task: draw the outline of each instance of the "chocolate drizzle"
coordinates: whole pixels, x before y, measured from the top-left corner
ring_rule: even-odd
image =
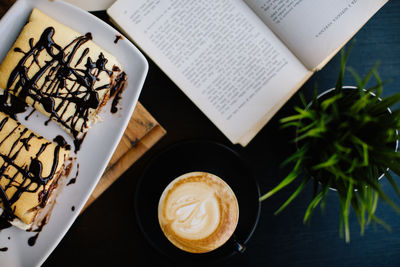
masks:
[[[114,43],[117,44],[119,40],[123,39],[124,38],[120,35],[116,35],[115,38]]]
[[[40,205],[46,202],[50,189],[45,188],[46,185],[55,175],[59,161],[60,146],[55,146],[52,164],[50,174],[44,177],[42,170],[42,162],[38,159],[43,152],[51,143],[49,142],[43,143],[32,159],[30,165],[21,166],[17,165],[15,161],[22,150],[29,150],[30,146],[29,142],[34,137],[41,139],[41,137],[36,137],[34,133],[27,134],[28,128],[21,129],[21,125],[18,121],[16,127],[2,140],[0,140],[0,146],[5,143],[8,139],[17,137],[15,141],[12,144],[8,154],[0,154],[0,158],[4,161],[0,167],[0,178],[2,181],[2,186],[0,186],[0,200],[4,211],[3,212],[0,218],[11,222],[15,217],[14,213],[15,209],[13,206],[24,192],[32,193],[36,192],[40,189],[42,190],[39,196]],[[6,117],[0,121],[0,132],[9,120],[9,117]],[[14,174],[10,175],[10,168],[16,170]],[[22,177],[22,181],[16,179],[18,177]],[[6,191],[13,192],[7,195]]]
[[[63,136],[59,135],[58,135],[52,140],[55,142],[60,146],[68,150],[72,149],[71,148],[70,146],[64,138]]]
[[[78,65],[82,62],[89,52],[89,48],[81,49],[79,48],[93,38],[90,33],[80,36],[64,47],[62,47],[55,42],[53,38],[55,30],[52,26],[45,29],[35,44],[33,37],[29,41],[30,48],[28,52],[18,48],[13,49],[16,52],[23,53],[24,55],[13,70],[8,80],[7,86],[7,90],[16,94],[27,102],[27,99],[32,99],[34,108],[39,103],[49,115],[50,118],[56,121],[66,128],[70,130],[75,140],[75,151],[79,150],[83,138],[80,134],[88,128],[89,115],[96,111],[103,102],[99,97],[99,91],[104,90],[109,90],[111,86],[112,71],[106,69],[107,60],[101,52],[96,61],[87,56],[84,66],[79,68]],[[96,83],[99,79],[99,75],[104,71],[110,78],[110,83],[96,87]],[[40,64],[39,57],[43,51],[51,58]],[[28,76],[29,70],[34,66],[39,69],[32,75]],[[73,110],[72,114],[68,114],[67,110]]]
[[[5,90],[1,96],[0,94],[0,111],[10,116],[11,118],[16,119],[16,114],[25,112],[26,111],[28,106],[23,102],[14,96],[10,94],[6,91]]]
[[[75,176],[68,181],[67,186],[72,185],[70,184],[75,184],[77,178],[79,174],[79,163],[77,163],[76,171]]]
[[[33,246],[35,245],[40,233],[45,225],[47,224],[48,220],[48,216],[45,216],[40,223],[38,228],[32,231],[35,232],[36,232],[36,234],[30,237],[27,242],[29,246]]]
[[[123,72],[117,76],[115,80],[115,84],[111,87],[110,91],[110,95],[113,97],[114,97],[112,102],[111,111],[112,113],[116,113],[118,110],[117,105],[118,105],[121,98],[121,95],[125,87],[126,81],[126,74],[127,73]]]
[[[28,245],[30,246],[34,246],[36,242],[39,235],[39,232],[36,233],[36,234],[28,239]]]
[[[12,226],[11,223],[6,220],[4,216],[3,218],[3,213],[0,217],[0,231],[4,229],[6,229]]]

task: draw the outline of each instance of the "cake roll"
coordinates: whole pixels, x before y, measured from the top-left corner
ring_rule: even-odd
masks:
[[[0,112],[0,206],[2,210],[1,218],[25,230],[31,228],[39,211],[45,207],[48,200],[65,170],[64,166],[69,154],[69,150],[58,144],[36,134],[29,129],[10,117],[4,113]]]
[[[125,83],[126,76],[116,58],[101,48],[93,42],[91,33],[81,34],[57,21],[35,8],[32,12],[27,23],[22,30],[0,66],[0,87],[24,100],[25,102],[57,122],[61,125],[75,138],[81,138],[91,125],[98,120],[98,113],[106,103],[115,88],[121,88],[121,83]]]

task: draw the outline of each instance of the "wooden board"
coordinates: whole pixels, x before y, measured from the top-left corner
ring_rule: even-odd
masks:
[[[105,172],[82,210],[84,210],[92,203],[136,161],[160,139],[165,135],[166,131],[151,115],[142,105],[138,102],[128,126],[120,142],[107,167]]]

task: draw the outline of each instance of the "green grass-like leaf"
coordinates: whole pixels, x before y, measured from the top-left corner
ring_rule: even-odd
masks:
[[[400,197],[400,188],[397,184],[396,179],[392,174],[400,175],[400,153],[394,151],[395,143],[399,136],[398,130],[400,126],[400,109],[393,109],[400,101],[400,92],[381,99],[383,85],[387,82],[382,80],[378,72],[379,63],[375,64],[364,76],[360,76],[355,70],[346,66],[351,49],[343,49],[340,53],[340,67],[335,87],[333,91],[319,98],[317,92],[317,84],[310,104],[308,104],[304,96],[300,94],[300,100],[303,107],[295,107],[293,115],[280,119],[282,128],[296,128],[296,135],[293,140],[298,150],[282,162],[282,166],[293,165],[287,176],[267,193],[261,197],[260,201],[267,199],[294,182],[297,179],[302,179],[297,187],[284,203],[279,207],[275,214],[282,212],[303,190],[309,182],[313,179],[314,191],[312,198],[305,211],[302,223],[310,223],[313,211],[319,206],[324,209],[328,192],[330,187],[335,188],[339,199],[340,206],[339,221],[339,232],[346,242],[350,242],[350,213],[354,213],[360,225],[360,234],[364,234],[366,225],[370,223],[378,224],[389,230],[389,226],[375,215],[379,199],[391,206],[396,212],[400,213],[400,208],[383,191],[378,180],[379,175],[384,173],[390,184]],[[347,70],[350,73],[357,87],[356,89],[343,89],[344,79]],[[373,79],[377,83],[367,88]],[[308,175],[300,175],[306,171]]]
[[[276,215],[278,214],[292,202],[304,188],[308,182],[309,182],[310,178],[306,179],[305,178],[295,191],[285,202],[274,214]]]

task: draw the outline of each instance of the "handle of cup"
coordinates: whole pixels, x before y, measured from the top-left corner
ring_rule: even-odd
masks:
[[[246,249],[246,248],[242,243],[238,242],[234,234],[231,239],[232,241],[234,250],[239,253],[243,253]]]

